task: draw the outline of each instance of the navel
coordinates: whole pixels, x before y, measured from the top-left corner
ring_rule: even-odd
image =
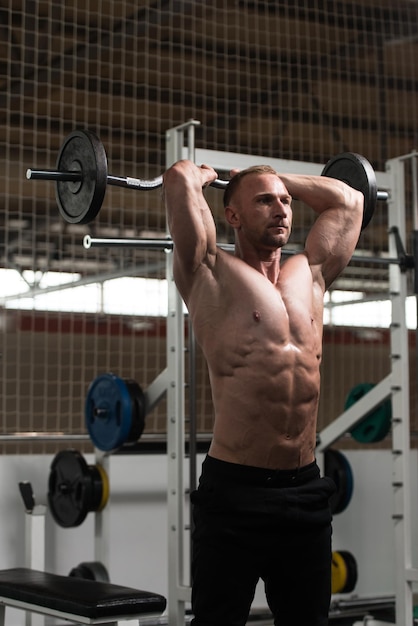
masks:
[[[259,311],[257,310],[256,309],[253,313],[253,317],[256,322],[259,322],[261,319],[261,315]]]

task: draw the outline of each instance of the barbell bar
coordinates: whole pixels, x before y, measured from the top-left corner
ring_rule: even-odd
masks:
[[[139,248],[151,250],[172,251],[174,246],[173,240],[170,238],[165,239],[163,238],[105,238],[93,237],[89,235],[85,235],[83,239],[83,247],[88,250],[92,247],[118,247]],[[235,245],[228,243],[217,243],[218,247],[226,251],[231,252],[235,251]]]
[[[172,252],[174,245],[172,238],[137,238],[121,237],[117,238],[111,237],[93,237],[87,234],[83,239],[83,247],[87,250],[94,248],[114,247],[117,248],[137,248],[146,250]],[[392,265],[398,265],[405,266],[405,269],[410,269],[414,267],[413,258],[406,254],[399,257],[384,257],[355,254],[350,258],[350,263],[356,263],[368,265],[375,265],[385,267]],[[233,253],[235,249],[235,244],[231,243],[218,242],[217,246],[225,251]],[[283,256],[293,256],[301,252],[298,250],[294,250],[283,248],[282,251]]]
[[[61,171],[45,169],[46,170],[36,170],[28,168],[26,172],[26,178],[29,180],[43,180],[59,182],[82,182],[84,173],[80,170],[74,171]],[[141,179],[130,177],[123,177],[107,174],[107,184],[119,187],[147,191],[162,187],[163,183],[163,175],[151,179]],[[208,185],[220,189],[225,189],[230,180],[216,179]],[[377,201],[387,201],[389,196],[387,191],[377,190]]]
[[[59,153],[55,170],[43,169],[27,169],[26,176],[28,180],[46,180],[55,182],[56,199],[61,216],[69,223],[89,223],[96,217],[102,205],[107,185],[146,191],[156,189],[162,186],[164,178],[160,176],[149,180],[130,177],[114,176],[109,174],[105,148],[97,136],[89,130],[74,130],[64,141]],[[366,227],[372,218],[377,201],[387,201],[389,196],[387,192],[378,190],[375,173],[369,161],[357,153],[346,152],[331,158],[325,166],[321,175],[342,180],[352,187],[362,192],[364,197],[364,211],[362,229]],[[209,184],[216,188],[225,189],[229,181],[218,179]]]
[[[162,187],[163,183],[163,175],[152,179],[141,179],[130,177],[123,177],[107,174],[107,184],[119,187],[147,191]],[[73,171],[41,170],[34,170],[29,168],[26,172],[26,176],[28,180],[44,180],[64,182],[83,182],[83,173],[81,170]],[[230,181],[217,179],[209,185],[224,190]]]

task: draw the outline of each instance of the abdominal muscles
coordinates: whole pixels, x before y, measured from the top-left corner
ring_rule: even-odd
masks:
[[[316,436],[316,418],[319,395],[319,358],[314,346],[302,349],[293,343],[267,341],[265,335],[262,341],[243,339],[239,343],[231,341],[230,351],[224,340],[219,348],[222,359],[218,359],[213,351],[207,355],[215,410],[214,437],[210,452],[217,457],[234,462],[277,469],[291,468],[310,463],[313,459]]]

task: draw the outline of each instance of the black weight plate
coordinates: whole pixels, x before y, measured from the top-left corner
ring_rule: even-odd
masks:
[[[140,438],[145,427],[146,408],[145,407],[145,397],[143,391],[136,381],[129,379],[125,379],[125,383],[129,391],[131,398],[133,409],[133,416],[130,433],[129,432],[128,443],[136,443]]]
[[[56,199],[60,213],[65,220],[70,223],[88,223],[96,217],[102,205],[106,189],[108,172],[106,155],[103,145],[95,134],[89,131],[77,130],[70,134],[64,141],[59,154],[56,166],[57,171],[80,171],[82,175],[81,182],[57,181],[56,186]]]
[[[86,461],[77,450],[63,450],[56,455],[51,465],[48,487],[48,501],[52,516],[61,527],[76,527],[82,523],[90,510],[92,494],[92,484],[90,471]]]
[[[352,469],[350,464],[347,458],[343,453],[339,452],[339,458],[341,465],[341,472],[344,477],[343,479],[344,489],[342,490],[339,509],[334,512],[336,513],[340,513],[344,511],[348,506],[351,501],[353,493],[354,487],[354,481]]]
[[[358,577],[358,572],[357,563],[355,558],[352,553],[348,551],[340,550],[339,553],[344,560],[347,570],[347,579],[341,593],[349,593],[353,591],[357,583]]]
[[[330,497],[330,507],[333,515],[343,512],[347,507],[351,500],[354,482],[351,467],[346,457],[340,451],[329,449],[324,452],[324,474],[333,480],[336,486],[336,492]]]
[[[71,577],[104,582],[110,582],[110,578],[107,569],[101,562],[97,561],[90,562],[83,562],[81,563],[70,571],[69,576]]]
[[[360,155],[355,153],[348,152],[337,155],[329,160],[320,175],[341,180],[350,186],[362,192],[364,197],[364,208],[362,226],[362,230],[368,225],[373,215],[377,201],[377,185],[375,173],[373,168],[367,159]]]

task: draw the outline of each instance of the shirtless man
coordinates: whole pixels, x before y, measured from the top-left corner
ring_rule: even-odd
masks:
[[[280,175],[268,167],[250,168],[235,174],[224,193],[225,217],[235,233],[235,256],[217,248],[214,220],[202,189],[218,177],[212,168],[180,160],[164,174],[164,194],[170,230],[174,243],[174,278],[191,317],[196,338],[207,360],[215,414],[213,437],[196,492],[191,493],[194,515],[192,574],[192,609],[195,626],[245,626],[258,580],[263,579],[267,601],[277,626],[325,626],[328,622],[331,582],[331,517],[328,501],[335,488],[330,478],[320,477],[315,458],[317,409],[319,398],[324,293],[350,260],[359,237],[363,212],[363,195],[340,181],[320,176]],[[291,197],[296,197],[310,206],[318,216],[306,239],[305,250],[281,263],[281,249],[289,239],[292,222]]]

